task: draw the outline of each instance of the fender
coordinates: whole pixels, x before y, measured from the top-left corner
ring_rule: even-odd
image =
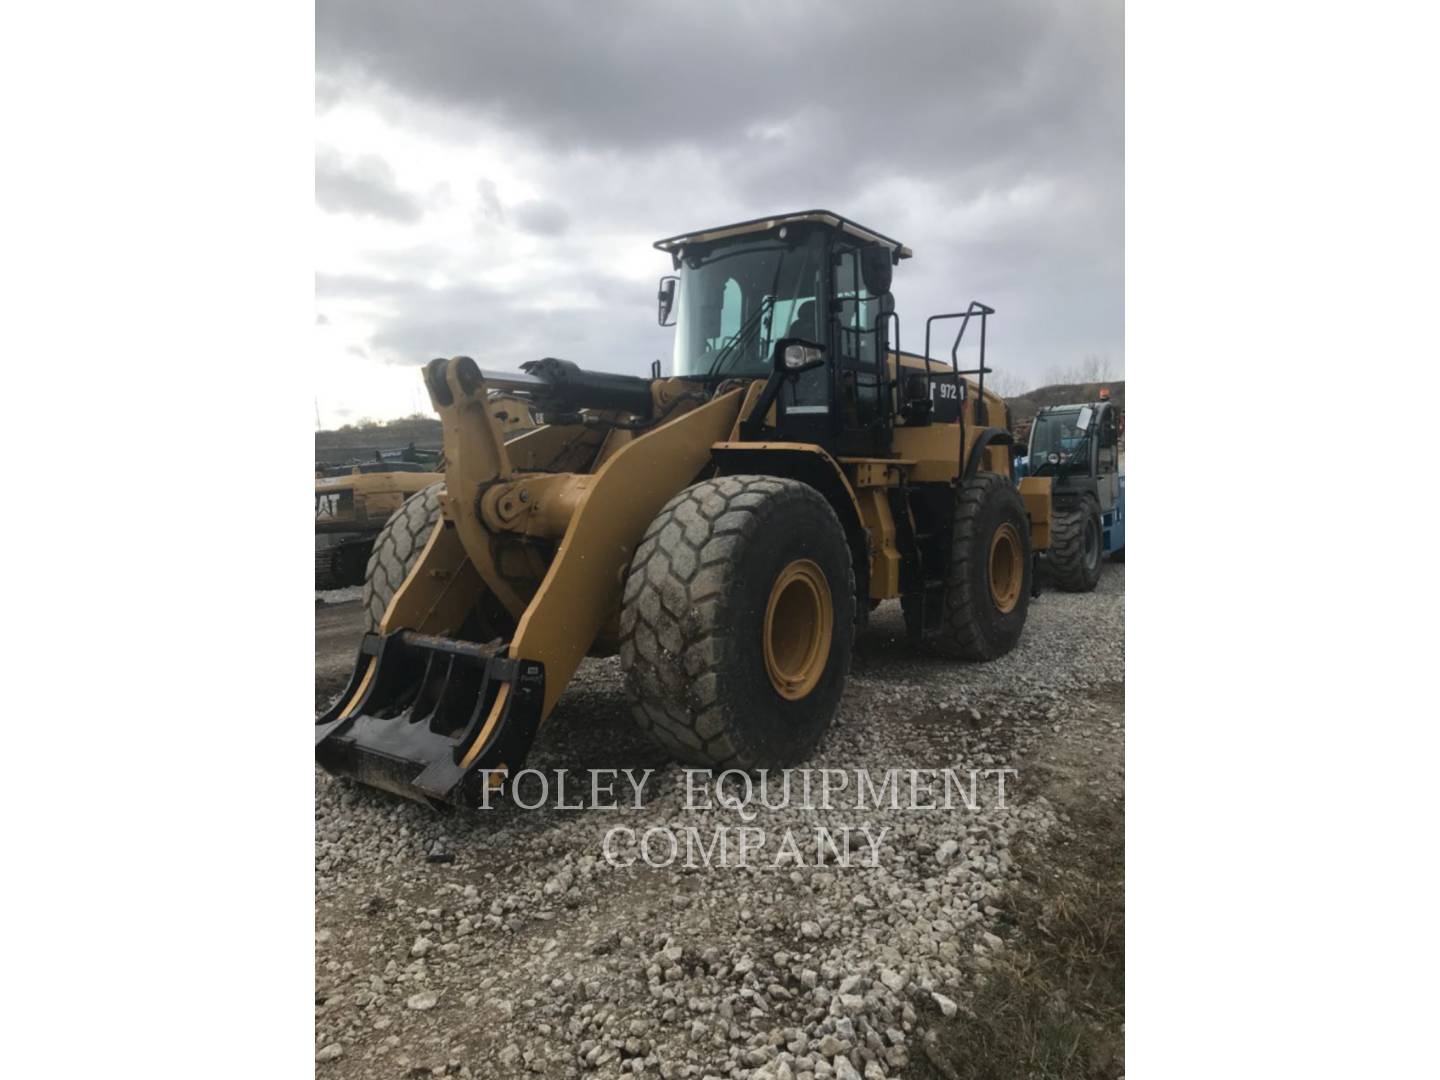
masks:
[[[711,448],[713,462],[719,475],[764,474],[793,479],[807,484],[819,491],[835,510],[851,548],[858,594],[863,597],[868,589],[869,567],[869,545],[856,495],[838,462],[821,448],[813,444],[781,442],[716,442]]]
[[[980,432],[973,445],[963,474],[961,478],[962,482],[970,480],[978,470],[980,461],[984,458],[984,453],[989,447],[1003,445],[1014,446],[1014,437],[1005,429],[990,427]]]

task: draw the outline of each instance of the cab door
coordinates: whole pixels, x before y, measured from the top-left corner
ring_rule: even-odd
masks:
[[[831,332],[833,395],[835,405],[836,443],[842,456],[885,456],[890,452],[892,432],[892,395],[885,361],[887,320],[884,316],[884,303],[889,294],[873,295],[865,288],[859,247],[837,244],[832,258],[833,278],[830,328]]]
[[[781,437],[787,441],[816,444],[832,453],[836,452],[832,369],[833,365],[828,363],[788,378],[782,386],[776,402],[778,426]],[[773,339],[791,338],[825,345],[824,298],[823,294],[789,298],[776,302],[773,317]],[[816,274],[816,280],[823,280],[823,275]]]

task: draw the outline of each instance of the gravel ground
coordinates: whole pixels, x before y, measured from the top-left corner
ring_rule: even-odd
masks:
[[[831,810],[763,809],[748,823],[731,809],[686,810],[685,774],[629,725],[616,659],[587,660],[538,740],[528,765],[541,770],[654,769],[637,810],[621,777],[619,810],[496,809],[447,815],[316,772],[317,1068],[321,1077],[463,1076],[729,1077],[774,1080],[948,1075],[934,1053],[938,1033],[963,1022],[985,973],[1017,932],[1005,899],[1021,874],[1044,874],[1024,855],[1069,826],[1066,799],[1082,797],[1123,803],[1124,566],[1108,564],[1096,594],[1045,593],[1032,604],[1025,636],[1010,656],[986,665],[955,664],[920,653],[906,640],[898,604],[878,608],[859,643],[840,715],[809,768],[871,771],[877,782],[886,769],[1012,769],[1002,808],[993,774],[979,778],[977,809],[857,808],[853,791],[842,791]],[[661,867],[610,865],[601,844],[612,826],[695,828],[706,843],[717,826],[763,828],[767,845],[747,868],[699,868]],[[850,866],[829,847],[816,859],[815,826],[886,831],[873,867],[863,834],[849,835]],[[802,863],[771,864],[786,827],[798,838]],[[316,696],[334,685],[320,677]]]

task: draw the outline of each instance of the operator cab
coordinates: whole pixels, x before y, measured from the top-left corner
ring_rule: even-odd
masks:
[[[1118,472],[1118,432],[1115,408],[1107,398],[1091,404],[1046,407],[1038,413],[1031,427],[1028,450],[1028,470],[1031,475],[1041,476],[1050,475],[1059,480],[1067,478],[1093,478]]]
[[[662,277],[659,296],[659,323],[676,327],[672,375],[716,385],[727,379],[767,379],[781,370],[774,397],[778,436],[789,441],[816,443],[840,455],[873,456],[888,454],[895,419],[890,385],[888,332],[895,308],[890,290],[893,266],[913,253],[898,241],[827,211],[817,210],[760,219],[660,240],[654,246],[670,255],[678,276]]]

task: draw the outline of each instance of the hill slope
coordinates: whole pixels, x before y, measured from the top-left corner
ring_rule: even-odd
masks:
[[[1012,411],[1013,423],[1027,422],[1033,419],[1041,407],[1097,401],[1101,387],[1108,389],[1111,399],[1123,413],[1125,405],[1125,380],[1103,382],[1054,384],[1030,390],[1017,397],[1006,399]]]
[[[392,450],[402,448],[413,442],[419,449],[439,449],[442,444],[442,428],[438,417],[414,416],[382,423],[346,427],[336,430],[324,430],[315,432],[315,461],[327,463],[339,463],[372,457],[376,450]]]

